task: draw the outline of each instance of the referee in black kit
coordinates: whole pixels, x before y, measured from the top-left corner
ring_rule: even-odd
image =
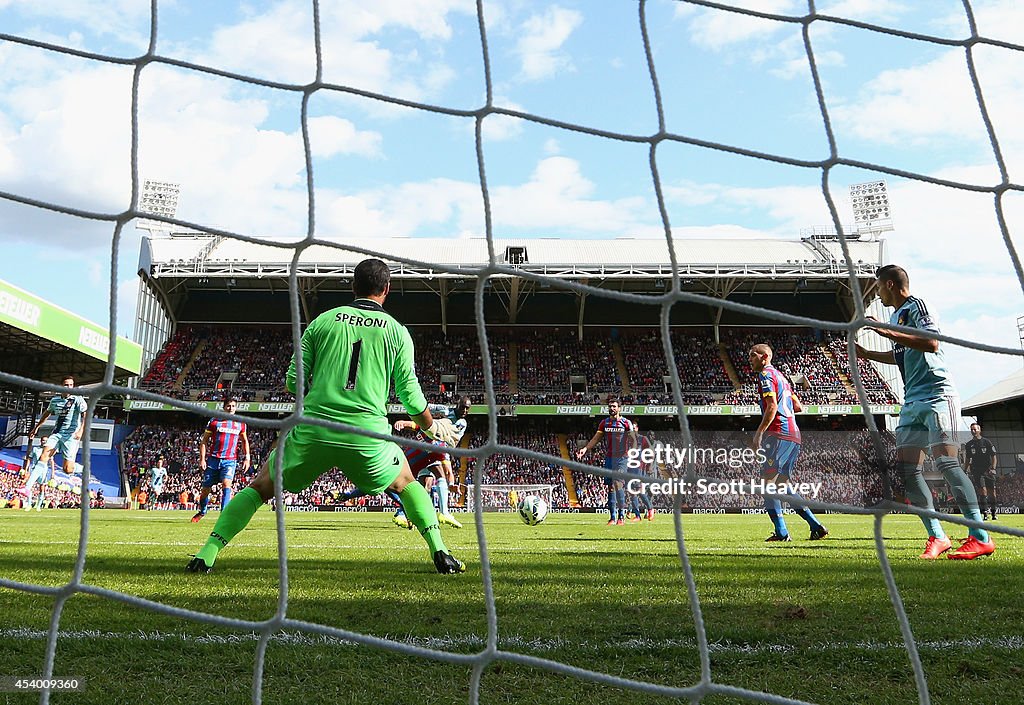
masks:
[[[980,508],[984,517],[985,513],[984,506],[987,497],[992,521],[996,519],[996,501],[995,484],[997,460],[997,452],[995,446],[987,439],[981,436],[981,425],[974,423],[969,426],[973,438],[963,445],[965,465],[967,465],[969,474],[978,493]]]

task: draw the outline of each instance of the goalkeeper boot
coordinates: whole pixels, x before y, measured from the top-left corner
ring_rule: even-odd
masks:
[[[186,571],[192,573],[211,573],[213,566],[208,564],[201,558],[195,555],[186,567]]]
[[[776,532],[774,532],[764,540],[767,542],[791,542],[792,540],[789,534],[781,535]]]
[[[951,548],[951,543],[948,538],[944,537],[940,538],[931,536],[928,539],[925,550],[920,556],[921,559],[932,560],[937,559],[941,554],[947,551]]]
[[[438,573],[445,574],[465,573],[466,568],[465,564],[447,552],[438,550],[433,555],[433,562]]]
[[[393,524],[400,528],[411,529],[413,528],[413,523],[403,514],[397,513],[392,517]]]
[[[948,558],[956,560],[970,560],[994,553],[995,549],[994,541],[983,542],[972,536],[967,537],[958,548],[948,554]]]
[[[198,512],[190,519],[191,523],[197,523],[203,519],[205,515],[203,512]]]
[[[827,537],[829,534],[828,530],[824,526],[820,526],[819,528],[812,529],[810,535],[809,540],[814,541],[821,540]]]
[[[462,524],[452,516],[448,514],[440,514],[439,512],[438,517],[439,523],[446,524],[459,529],[463,528]]]

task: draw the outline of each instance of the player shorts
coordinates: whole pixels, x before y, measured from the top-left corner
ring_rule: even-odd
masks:
[[[204,474],[202,485],[204,487],[211,487],[226,481],[232,481],[236,472],[237,464],[237,460],[232,460],[217,458],[207,458],[207,468]]]
[[[777,475],[787,479],[793,476],[801,449],[801,444],[795,441],[781,439],[774,436],[764,436],[761,447],[766,457],[762,465],[762,474],[765,479],[771,480]]]
[[[35,469],[36,465],[34,464],[31,470],[26,484],[30,486],[37,483],[42,484],[45,480],[48,470],[48,466],[44,466],[43,470],[39,471]]]
[[[628,458],[610,458],[606,457],[604,464],[604,468],[621,472],[629,472],[627,465]],[[612,487],[616,482],[622,482],[622,480],[608,477],[603,477],[604,486]]]
[[[902,406],[895,434],[897,448],[930,448],[936,445],[957,444],[957,433],[960,422],[960,401],[957,396],[949,395],[934,400],[907,402]]]
[[[447,459],[447,453],[437,453],[425,451],[418,448],[409,447],[404,449],[404,453],[409,463],[411,471],[415,474],[417,478],[430,473],[430,469]]]
[[[277,456],[281,455],[283,488],[297,494],[312,484],[320,475],[337,466],[360,490],[370,495],[379,494],[390,486],[401,472],[405,459],[402,448],[394,442],[348,433],[331,431],[318,426],[298,425],[290,430],[268,457],[271,477],[277,473]]]
[[[52,434],[46,438],[45,448],[53,449],[60,453],[66,461],[75,462],[80,446],[80,440],[73,439],[73,434]]]

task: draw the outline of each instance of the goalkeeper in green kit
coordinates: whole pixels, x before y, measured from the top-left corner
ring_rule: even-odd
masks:
[[[407,329],[381,308],[390,290],[390,271],[380,259],[366,259],[356,266],[353,279],[354,302],[320,314],[309,326],[300,340],[305,384],[305,416],[342,423],[387,435],[391,430],[386,414],[391,381],[411,418],[430,437],[445,440],[446,426],[432,417],[415,374],[412,340]],[[187,566],[189,572],[210,572],[219,552],[247,525],[257,510],[273,496],[277,457],[281,453],[283,489],[298,494],[332,467],[339,467],[359,489],[373,495],[391,489],[399,495],[407,515],[427,542],[436,570],[443,574],[465,572],[465,565],[449,553],[441,537],[437,516],[428,493],[413,477],[402,448],[394,442],[300,423],[285,434],[251,483],[231,500],[221,514],[207,542]],[[296,392],[296,361],[294,356],[285,379],[288,391]]]

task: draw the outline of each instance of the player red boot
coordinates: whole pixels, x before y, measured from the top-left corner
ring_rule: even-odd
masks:
[[[995,549],[994,541],[983,542],[972,536],[967,537],[969,538],[963,540],[960,546],[949,554],[947,558],[957,560],[970,560],[994,553]]]
[[[937,559],[943,553],[947,551],[951,548],[951,543],[948,538],[929,537],[924,551],[919,558],[930,560]]]

